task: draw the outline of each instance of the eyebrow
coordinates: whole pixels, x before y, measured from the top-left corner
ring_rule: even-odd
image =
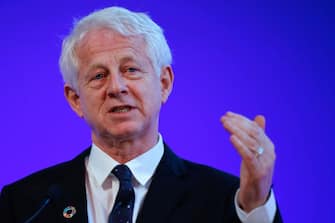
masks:
[[[90,69],[87,70],[87,72],[85,72],[85,79],[89,78],[90,77],[90,73],[94,70],[99,69],[106,69],[106,66],[100,63],[96,64],[94,64],[88,68]]]
[[[89,70],[101,68],[106,68],[106,66],[100,63],[98,64],[93,64],[89,69]]]
[[[135,62],[139,63],[138,62],[138,60],[137,60],[132,56],[128,56],[124,57],[120,59],[120,63]]]

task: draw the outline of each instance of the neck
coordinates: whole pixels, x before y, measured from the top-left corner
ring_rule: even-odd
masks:
[[[142,138],[142,139],[125,138],[119,139],[121,138],[113,138],[109,137],[108,139],[101,138],[96,136],[92,133],[92,142],[96,145],[111,157],[118,162],[122,164],[127,162],[146,152],[156,144],[158,140],[158,132],[152,136]]]

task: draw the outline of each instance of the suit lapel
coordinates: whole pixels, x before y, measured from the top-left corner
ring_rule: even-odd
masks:
[[[186,170],[182,160],[180,159],[165,145],[164,154],[159,164],[155,173],[142,207],[137,219],[136,223],[147,223],[168,222],[169,217],[172,216],[174,210],[184,201],[187,194],[186,188],[187,188],[186,181],[182,179],[186,176]]]
[[[139,214],[136,223],[161,223],[168,222],[174,211],[184,201],[187,194],[187,181],[183,180],[187,175],[185,166],[182,160],[179,158],[165,145],[164,154],[158,166]],[[87,202],[85,178],[86,174],[85,157],[89,155],[91,149],[88,149],[67,164],[69,164],[68,173],[64,173],[64,176],[59,176],[57,183],[63,191],[63,195],[56,204],[56,210],[60,220],[60,222],[79,223],[88,223],[87,208]],[[65,208],[70,206],[76,208],[76,214],[71,218],[66,218],[62,215]]]
[[[59,185],[62,190],[62,195],[56,205],[57,213],[61,222],[84,223],[88,223],[87,210],[87,203],[86,192],[85,177],[86,173],[85,162],[85,157],[89,155],[90,150],[88,149],[68,163],[68,172],[63,174],[65,176],[60,176],[61,180]],[[63,213],[66,207],[74,207],[76,211],[72,218],[68,218],[64,217]]]

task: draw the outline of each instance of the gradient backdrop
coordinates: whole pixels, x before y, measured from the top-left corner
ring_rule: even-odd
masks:
[[[209,165],[239,175],[240,158],[229,142],[227,133],[223,130],[219,121],[221,115],[229,110],[244,114],[250,118],[260,113],[267,117],[267,132],[276,145],[277,159],[274,181],[274,188],[285,222],[334,222],[334,148],[334,90],[335,15],[332,1],[297,2],[293,1],[224,1],[220,0],[192,1],[171,0],[167,1],[131,0],[103,1],[54,0],[36,1],[0,0],[0,26],[1,112],[0,118],[1,128],[0,187],[42,168],[70,159],[90,145],[89,127],[70,110],[63,96],[63,84],[58,65],[62,37],[69,32],[74,17],[82,17],[93,10],[113,5],[123,6],[135,10],[148,12],[155,21],[163,27],[174,56],[175,86],[169,102],[163,107],[160,130],[164,138],[177,154],[194,161]]]

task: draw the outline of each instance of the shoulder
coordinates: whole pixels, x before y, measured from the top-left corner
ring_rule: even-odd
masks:
[[[227,188],[229,190],[236,190],[239,186],[239,179],[238,177],[224,171],[205,165],[197,163],[192,162],[188,160],[182,159],[187,171],[187,173],[192,179],[193,180],[200,184],[206,184],[206,188],[207,187],[209,186],[214,188],[218,187],[222,190],[223,188]]]
[[[74,200],[73,198],[77,196],[82,197],[81,195],[85,193],[85,157],[89,154],[89,150],[86,150],[74,159],[39,171],[3,187],[0,196],[0,213],[5,222],[15,222],[21,222],[37,210],[41,205],[41,201],[45,201],[46,198],[54,199],[58,201],[65,199]],[[57,216],[55,212],[61,211],[53,207],[53,209],[44,213],[44,217],[51,215]],[[49,222],[56,222],[56,218],[51,221]]]
[[[52,166],[46,168],[31,174],[25,177],[7,185],[3,187],[3,192],[12,191],[18,191],[22,190],[23,192],[27,190],[37,191],[42,188],[46,188],[53,184],[58,184],[69,178],[76,177],[85,167],[84,161],[86,156],[89,155],[89,149],[87,149],[72,160],[68,161]]]
[[[221,170],[202,164],[196,163],[178,156],[168,147],[168,145],[164,144],[165,148],[164,155],[161,162],[162,166],[167,166],[171,168],[176,175],[181,176],[188,182],[192,184],[190,187],[195,187],[199,189],[208,188],[219,190],[225,190],[225,192],[232,191],[236,191],[239,187],[239,178],[231,174]]]

